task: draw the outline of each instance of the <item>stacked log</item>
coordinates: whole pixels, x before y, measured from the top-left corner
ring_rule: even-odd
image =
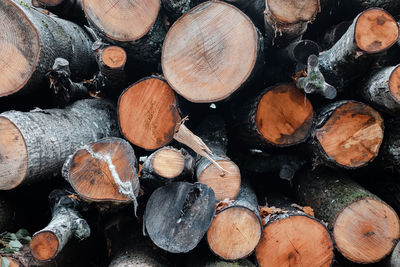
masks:
[[[398,177],[400,166],[400,124],[396,116],[400,114],[399,71],[399,25],[396,20],[400,12],[399,0],[253,0],[1,0],[0,6],[0,139],[0,266],[6,266],[327,266],[364,264],[399,265],[400,220],[396,212],[400,212],[400,184]]]

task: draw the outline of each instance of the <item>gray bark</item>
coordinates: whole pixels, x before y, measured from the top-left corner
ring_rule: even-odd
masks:
[[[55,201],[54,205],[52,208],[52,219],[48,225],[44,228],[33,235],[33,239],[38,235],[42,233],[48,232],[52,233],[57,237],[58,241],[58,247],[56,252],[51,259],[46,260],[50,260],[57,256],[57,255],[64,247],[70,239],[74,236],[81,240],[88,238],[90,235],[90,228],[86,221],[83,219],[77,210],[79,203],[77,200],[65,195],[66,196],[57,197],[52,201]],[[57,189],[51,193],[50,198],[55,194],[58,194]]]
[[[360,13],[354,20],[342,37],[340,38],[332,48],[323,52],[319,55],[319,59],[320,69],[325,78],[326,82],[327,82],[336,88],[339,93],[344,91],[345,87],[349,85],[353,81],[363,75],[370,67],[379,56],[382,53],[369,54],[361,50],[357,45],[355,39],[355,29],[358,19],[363,13]]]
[[[175,21],[185,13],[198,4],[202,0],[162,0],[162,2],[163,6],[167,13],[171,24]]]
[[[400,266],[400,241],[395,247],[390,257],[389,264],[386,266],[391,267],[396,267]]]
[[[390,115],[395,115],[399,114],[400,110],[400,103],[392,93],[391,94],[389,81],[393,73],[400,65],[395,66],[386,67],[375,72],[369,76],[363,84],[359,93],[362,99],[377,109]]]
[[[32,6],[24,0],[6,0],[13,1],[19,7],[33,24],[39,34],[40,44],[40,52],[38,62],[32,75],[29,81],[20,91],[23,92],[40,85],[45,81],[45,75],[49,69],[53,66],[54,60],[58,57],[66,58],[70,63],[72,75],[75,79],[82,79],[88,76],[92,71],[95,64],[95,59],[91,49],[92,41],[88,34],[79,26],[69,21],[64,20],[51,15],[47,15]]]
[[[388,120],[385,125],[386,129],[382,145],[381,146],[379,155],[377,160],[380,166],[385,170],[392,173],[400,174],[400,120],[396,118],[397,119]]]
[[[52,109],[46,110],[36,109],[29,112],[10,111],[0,114],[14,123],[21,133],[25,141],[28,157],[28,167],[24,182],[29,183],[47,175],[57,174],[60,170],[66,158],[70,155],[79,147],[89,142],[98,140],[104,137],[113,136],[119,136],[119,132],[116,117],[116,113],[114,105],[107,101],[99,99],[89,99],[76,102],[65,109]]]
[[[82,8],[82,0],[66,0],[62,1],[59,5],[49,5],[46,1],[40,0],[32,0],[32,5],[36,7],[43,8],[44,8],[55,14],[61,18],[73,21],[80,24],[85,24],[86,22],[84,14]]]

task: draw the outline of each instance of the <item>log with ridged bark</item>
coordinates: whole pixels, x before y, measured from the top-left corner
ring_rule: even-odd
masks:
[[[123,0],[115,2],[104,0],[82,0],[82,6],[89,24],[98,36],[106,42],[120,46],[127,50],[128,56],[137,60],[149,62],[159,62],[161,53],[161,48],[166,32],[160,14],[161,3],[160,0],[150,0],[146,1],[136,0]]]
[[[321,169],[316,171],[305,171],[299,176],[295,186],[297,196],[301,203],[310,206],[314,209],[316,217],[328,223],[328,228],[333,231],[333,237],[337,250],[345,257],[354,262],[363,264],[377,262],[389,255],[395,246],[395,242],[400,236],[400,226],[399,219],[395,211],[391,207],[374,195],[359,185],[342,174],[333,172],[325,169]]]
[[[385,134],[381,148],[378,160],[379,165],[385,170],[392,173],[396,174],[400,174],[400,134],[399,136],[400,130],[400,120],[396,118],[395,119],[387,120],[385,124]]]
[[[204,184],[200,183],[175,182],[169,185],[161,187],[154,191],[147,203],[144,216],[144,228],[153,242],[162,249],[172,253],[185,253],[195,248],[201,240],[209,227],[215,213],[215,196],[213,190]]]
[[[230,132],[245,145],[251,148],[289,147],[304,142],[309,136],[312,129],[314,114],[313,108],[310,101],[292,84],[278,84],[268,88],[257,94],[246,99],[240,98],[234,99],[231,106],[233,122],[228,125]]]
[[[216,215],[213,220],[210,227],[207,232],[207,242],[211,251],[224,260],[237,260],[246,258],[253,252],[260,240],[262,235],[262,226],[258,207],[257,198],[253,191],[248,184],[244,183],[238,196],[235,201],[221,202],[217,205],[217,210]]]
[[[80,24],[84,24],[87,23],[85,16],[82,9],[82,0],[32,0],[32,5],[39,8],[44,8],[55,14],[61,18],[73,21]]]
[[[69,182],[75,191],[82,199],[93,202],[109,202],[124,203],[132,201],[136,202],[136,198],[139,194],[140,187],[137,174],[138,170],[138,163],[134,151],[129,143],[123,139],[114,137],[110,137],[86,144],[77,150],[66,160],[62,170],[63,177]]]
[[[95,59],[91,50],[92,41],[82,28],[74,23],[46,14],[35,8],[26,2],[22,1],[5,0],[0,3],[0,30],[4,35],[0,42],[0,97],[10,95],[16,93],[27,93],[35,89],[40,89],[40,85],[43,85],[46,80],[45,74],[52,66],[56,57],[62,57],[68,60],[71,66],[72,75],[77,78],[84,78],[92,72],[95,63]]]
[[[197,6],[186,13],[171,27],[164,41],[161,62],[164,76],[174,90],[189,101],[197,103],[207,103],[219,101],[227,98],[241,87],[256,74],[263,62],[262,51],[262,37],[250,19],[242,12],[232,5],[219,1],[208,1]]]
[[[398,115],[400,111],[400,65],[382,68],[376,71],[367,77],[366,77],[364,82],[362,86],[358,92],[362,99],[374,107],[383,112],[393,116]]]
[[[147,193],[151,193],[157,188],[177,181],[188,180],[188,181],[192,180],[194,172],[194,159],[184,148],[178,149],[171,147],[164,147],[156,151],[146,158],[142,166],[140,178],[141,186]]]
[[[214,190],[215,196],[217,201],[222,201],[226,199],[234,200],[238,196],[241,185],[241,174],[237,165],[226,155],[228,142],[225,122],[222,117],[215,115],[211,115],[207,117],[198,125],[196,133],[207,145],[214,153],[212,159],[218,163],[224,170],[220,169],[208,159],[203,157],[197,156],[196,160],[195,169],[196,178],[198,182],[206,184]]]
[[[395,267],[400,266],[400,242],[398,242],[391,255],[387,265],[389,267]]]
[[[323,266],[327,267],[332,266],[334,255],[333,251],[334,247],[333,242],[326,226],[318,220],[314,218],[310,208],[308,211],[306,207],[301,207],[295,204],[292,204],[282,196],[267,197],[268,207],[264,207],[261,211],[263,217],[263,226],[264,224],[263,236],[256,248],[256,257],[258,262],[261,267],[266,266]]]
[[[363,75],[371,66],[380,54],[395,44],[399,37],[399,26],[393,17],[388,13],[382,9],[374,8],[363,12],[356,17],[345,33],[336,43],[332,48],[323,52],[319,55],[319,59],[320,69],[328,83],[335,87],[339,92],[343,92],[346,87],[353,81]]]
[[[265,0],[265,7],[264,17],[265,23],[265,43],[267,47],[274,45],[277,46],[285,46],[300,39],[307,29],[308,24],[312,22],[315,18],[320,9],[319,4],[319,0],[305,0],[301,1],[293,0],[286,1],[276,0]]]
[[[23,183],[29,183],[60,172],[65,159],[79,147],[87,143],[106,137],[119,135],[115,109],[114,105],[105,100],[95,99],[77,101],[65,109],[50,109],[46,110],[36,109],[30,112],[8,111],[0,114],[0,154],[1,158],[0,165],[0,190],[8,190],[14,188]]]
[[[379,113],[369,106],[360,102],[346,100],[333,103],[323,108],[318,115],[316,124],[311,136],[310,147],[312,151],[314,163],[325,165],[335,168],[355,169],[365,166],[374,160],[377,156],[382,143],[384,130],[383,119]]]
[[[78,211],[79,201],[73,197],[71,197],[65,190],[54,190],[49,196],[52,212],[52,220],[46,227],[34,234],[30,243],[30,248],[33,256],[40,261],[48,261],[54,259],[73,236],[81,240],[88,238],[90,235],[90,228],[86,221],[81,216]]]

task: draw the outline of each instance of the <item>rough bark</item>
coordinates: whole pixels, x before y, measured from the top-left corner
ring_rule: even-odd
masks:
[[[314,165],[325,165],[333,168],[356,169],[367,165],[377,157],[383,138],[384,127],[383,124],[383,119],[379,113],[367,105],[356,101],[349,101],[345,100],[336,102],[326,106],[319,112],[315,126],[312,132],[309,147]]]
[[[345,7],[345,8],[349,8],[352,12],[360,12],[364,10],[366,10],[370,8],[380,8],[384,9],[393,15],[399,15],[400,13],[400,5],[399,1],[393,0],[351,0],[349,1],[345,1],[346,6]]]
[[[177,20],[180,17],[198,4],[199,4],[200,0],[162,0],[162,3],[165,10],[167,14],[169,19],[169,23],[171,24]]]
[[[119,138],[112,137],[102,139],[85,145],[77,150],[66,160],[62,170],[63,177],[69,182],[77,194],[83,199],[92,202],[115,202],[116,204],[127,203],[133,201],[136,210],[137,203],[136,198],[138,197],[140,187],[137,174],[138,170],[138,163],[134,151],[128,142]]]
[[[367,77],[361,87],[361,90],[358,91],[362,99],[374,107],[383,112],[393,116],[398,115],[400,111],[400,94],[398,85],[399,65],[382,68]]]
[[[77,209],[78,209],[79,204],[78,200],[66,194],[67,192],[60,190],[55,190],[48,196],[52,205],[52,220],[45,228],[35,233],[30,244],[32,254],[38,261],[48,261],[55,258],[73,236],[81,240],[88,238],[90,235],[90,228],[86,221],[82,218]]]
[[[281,2],[283,1],[266,0],[265,3],[264,19],[265,23],[265,43],[267,47],[273,46],[284,47],[291,43],[300,39],[307,29],[308,24],[314,20],[319,10],[319,0],[301,1],[289,1]]]
[[[0,121],[2,136],[0,140],[0,150],[6,159],[1,163],[0,174],[2,182],[0,188],[3,190],[11,189],[23,183],[29,183],[46,176],[56,174],[60,171],[65,159],[70,155],[79,147],[89,142],[110,136],[119,136],[115,108],[110,102],[101,99],[93,100],[79,100],[65,109],[52,109],[46,110],[36,109],[29,112],[10,111],[0,114]]]
[[[84,24],[87,23],[82,8],[82,0],[55,0],[57,1],[51,0],[32,0],[32,5],[39,8],[44,8],[55,14],[61,18],[73,21],[80,24]]]
[[[193,8],[178,20],[170,29],[164,41],[161,64],[164,76],[173,89],[187,100],[196,103],[211,103],[226,99],[241,88],[247,83],[261,70],[264,61],[263,54],[263,37],[248,17],[235,7],[229,4],[219,1],[208,1]],[[239,42],[237,36],[241,36]],[[226,15],[220,17],[222,13]]]
[[[159,247],[171,253],[184,253],[189,251],[196,247],[206,232],[210,225],[215,212],[215,204],[216,202],[213,190],[205,185],[200,183],[191,184],[184,182],[177,182],[160,188],[153,192],[146,206],[144,217],[144,226],[152,241]]]
[[[166,31],[159,13],[161,4],[160,1],[152,0],[154,1],[143,2],[136,0],[132,3],[126,0],[115,3],[106,1],[102,1],[103,7],[98,7],[98,1],[88,1],[83,1],[83,9],[90,26],[94,31],[98,37],[108,43],[120,46],[126,50],[129,57],[141,61],[156,63],[160,61],[162,43],[166,35]],[[119,12],[130,13],[130,16],[120,16]],[[127,23],[132,27],[126,27]]]
[[[258,208],[257,198],[253,191],[248,184],[243,183],[239,194],[235,201],[221,202],[217,205],[217,210],[216,215],[207,233],[207,241],[211,251],[219,257],[225,260],[237,260],[246,258],[252,253],[259,242],[262,234],[262,228],[260,216]]]
[[[397,244],[392,253],[390,257],[389,264],[386,265],[389,267],[395,267],[400,266],[400,243],[397,243]]]
[[[380,151],[378,161],[379,165],[385,170],[392,173],[399,174],[400,172],[400,135],[399,137],[400,129],[400,119],[390,119],[385,124],[385,134],[382,145]]]
[[[269,149],[287,147],[302,143],[308,138],[311,132],[313,123],[314,113],[311,103],[293,84],[278,84],[267,88],[260,93],[246,98],[237,98],[232,101],[231,105],[232,121],[229,125],[229,130],[236,139],[240,141],[242,146],[249,148]]]
[[[299,176],[295,187],[297,196],[301,204],[309,205],[314,209],[316,217],[328,223],[328,228],[333,230],[333,237],[335,241],[336,247],[346,258],[354,262],[361,263],[371,263],[380,261],[392,251],[395,243],[394,241],[400,237],[399,232],[399,218],[392,208],[376,196],[342,174],[331,172],[325,169],[312,172],[307,170]]]
[[[199,156],[196,157],[195,172],[197,181],[206,184],[214,190],[215,196],[217,201],[221,201],[227,199],[235,200],[239,193],[241,182],[241,175],[238,166],[226,155],[228,142],[226,130],[225,128],[226,124],[222,117],[215,115],[213,116],[208,116],[198,125],[196,133],[214,153],[212,156],[212,160],[218,163],[223,169],[218,169],[214,163],[207,158]]]
[[[251,1],[243,0],[223,0],[226,2],[231,4],[235,6],[241,10],[248,16],[250,17],[257,28],[264,32],[264,16],[265,4],[265,0],[255,0]]]
[[[319,59],[320,69],[327,82],[336,88],[339,92],[343,92],[346,87],[353,81],[363,75],[371,66],[380,54],[392,46],[398,39],[399,32],[397,23],[391,15],[385,11],[380,9],[372,9],[363,12],[356,17],[345,33],[336,43],[332,48],[323,52],[319,55]],[[384,37],[375,31],[379,27],[380,31],[388,33]],[[371,21],[368,23],[364,22],[367,20]]]
[[[140,179],[142,188],[144,189],[146,193],[151,193],[159,187],[178,181],[188,180],[188,181],[192,180],[194,172],[194,158],[184,149],[176,149],[172,147],[164,147],[156,151],[146,158],[142,166]]]
[[[335,25],[328,29],[323,37],[319,42],[320,45],[323,51],[331,49],[340,39],[346,32],[351,24],[354,22],[352,21],[345,21]]]
[[[54,16],[45,14],[24,1],[17,1],[7,0],[1,2],[0,25],[5,28],[1,31],[6,33],[6,39],[0,44],[6,54],[1,54],[2,61],[8,63],[1,65],[2,78],[0,81],[2,89],[0,93],[0,96],[10,95],[17,92],[26,93],[34,89],[38,89],[45,81],[45,75],[52,66],[56,57],[62,57],[66,59],[70,62],[73,77],[78,79],[83,78],[90,74],[93,69],[95,62],[91,49],[92,41],[82,28],[74,23],[58,18]]]
[[[313,217],[312,209],[294,204],[292,204],[282,196],[273,196],[267,198],[267,206],[261,209],[263,220],[264,229],[262,238],[256,249],[256,255],[258,263],[262,266],[281,266],[290,265],[313,266],[332,266],[334,255],[333,251],[334,247],[333,242],[326,226],[318,220]]]

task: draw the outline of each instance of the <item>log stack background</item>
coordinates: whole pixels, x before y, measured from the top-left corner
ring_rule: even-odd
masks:
[[[399,0],[228,0],[224,1],[184,0],[0,0],[0,266],[303,266],[400,266],[400,177],[400,77]]]

